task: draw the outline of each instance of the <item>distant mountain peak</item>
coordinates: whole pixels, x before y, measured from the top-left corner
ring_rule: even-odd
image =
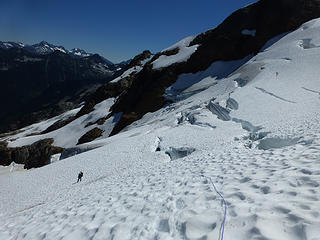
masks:
[[[0,40],[0,48],[7,49],[14,47],[23,48],[25,45],[23,43],[19,42],[1,42]]]
[[[78,57],[87,57],[92,55],[94,54],[88,53],[82,49],[78,48],[74,48],[69,51],[75,56]]]
[[[74,58],[79,58],[88,57],[94,55],[94,54],[86,52],[85,50],[78,48],[74,48],[70,50],[67,49],[62,46],[57,46],[48,42],[44,40],[40,42],[32,45],[26,45],[20,42],[10,42],[12,41],[4,42],[0,41],[0,48],[4,49],[8,49],[16,47],[17,48],[22,48],[30,52],[41,55],[44,55],[52,53],[55,51],[59,51],[69,55]],[[108,65],[113,64],[111,61],[99,55]]]

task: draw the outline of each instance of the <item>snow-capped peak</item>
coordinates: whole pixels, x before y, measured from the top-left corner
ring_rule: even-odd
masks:
[[[77,58],[88,57],[93,55],[92,53],[88,53],[82,49],[78,48],[74,48],[70,50],[67,49],[62,46],[57,46],[48,42],[44,40],[40,42],[32,45],[26,45],[22,43],[18,42],[4,42],[0,41],[0,48],[5,49],[9,49],[14,47],[18,48],[22,48],[30,52],[35,53],[40,55],[44,55],[49,54],[55,51],[59,51],[69,55],[72,57]],[[104,60],[109,64],[113,64],[113,63],[106,59]]]
[[[14,47],[23,48],[25,45],[23,43],[17,42],[4,42],[0,41],[0,48],[7,49]]]
[[[77,48],[74,48],[70,50],[69,53],[77,57],[87,57],[93,55],[89,53],[88,53],[85,51],[81,49]]]
[[[48,43],[45,41],[41,41],[40,43],[29,46],[29,49],[34,52],[38,54],[44,55],[47,54],[51,53],[55,51],[57,47]]]

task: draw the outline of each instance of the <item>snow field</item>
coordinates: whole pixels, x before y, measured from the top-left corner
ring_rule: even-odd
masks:
[[[124,136],[101,148],[47,166],[41,169],[14,173],[6,178],[1,177],[1,197],[11,201],[3,201],[1,230],[3,239],[38,239],[198,239],[203,238],[218,239],[220,225],[223,219],[223,206],[220,198],[213,189],[210,182],[201,175],[210,176],[226,200],[228,205],[225,239],[317,239],[320,209],[318,203],[320,195],[318,191],[320,176],[319,163],[314,160],[319,159],[320,142],[318,141],[308,146],[298,145],[281,149],[264,151],[248,149],[239,143],[221,145],[227,148],[214,148],[215,151],[199,150],[189,156],[171,161],[164,151],[157,152],[151,151],[151,145],[158,139],[154,133],[131,137],[130,142],[125,148],[122,144],[128,136]],[[180,139],[168,129],[156,131],[165,149],[167,138],[176,143]],[[198,126],[184,126],[182,130],[186,136],[198,140],[202,138],[191,134]],[[75,184],[77,170],[83,170],[85,175],[82,183]],[[319,132],[313,134],[319,137]],[[11,188],[19,190],[13,192]]]

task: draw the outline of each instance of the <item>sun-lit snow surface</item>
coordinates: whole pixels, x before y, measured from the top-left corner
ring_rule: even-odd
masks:
[[[228,207],[224,239],[320,240],[320,128],[320,80],[320,47],[320,19],[308,23],[259,54],[226,78],[218,79],[219,72],[212,76],[212,85],[208,84],[211,78],[204,72],[203,79],[190,88],[203,90],[147,116],[128,127],[124,133],[88,144],[105,146],[41,168],[28,171],[18,171],[0,175],[0,239],[199,239],[219,239],[219,230],[223,219],[224,211],[221,199],[209,182],[210,177],[227,202]],[[79,170],[85,172],[82,183],[75,183]]]
[[[135,66],[131,68],[130,68],[127,70],[120,76],[116,78],[111,81],[113,83],[117,82],[125,78],[130,76],[130,75],[139,73],[143,68],[143,67],[146,63],[152,59],[153,55],[150,56],[150,57],[140,62],[141,66]]]
[[[113,104],[115,100],[114,98],[110,98],[100,103],[95,106],[94,111],[75,120],[63,127],[49,133],[40,135],[28,136],[32,133],[36,132],[40,132],[44,130],[55,122],[59,119],[66,119],[71,116],[74,116],[80,109],[80,108],[72,110],[58,117],[53,118],[30,126],[25,128],[19,133],[15,135],[1,139],[2,140],[8,140],[8,147],[18,147],[22,146],[29,145],[39,140],[53,137],[54,141],[53,145],[65,148],[68,148],[76,146],[78,139],[93,128],[97,127],[104,131],[101,138],[107,137],[111,132],[114,126],[118,120],[120,116],[113,116],[105,121],[104,125],[99,125],[94,122],[106,116],[110,113],[109,110]],[[94,124],[87,125],[92,122]]]
[[[238,68],[249,60],[253,56],[248,56],[243,59],[225,62],[226,61],[217,61],[212,64],[209,68],[204,71],[193,74],[181,74],[178,78],[176,82],[168,88],[166,90],[165,96],[170,99],[175,100],[179,100],[184,99],[198,92],[202,91],[211,86],[217,83],[221,79],[226,77]]]
[[[64,120],[72,116],[75,116],[77,113],[81,108],[81,107],[66,112],[60,115],[44,121],[37,123],[31,125],[21,129],[19,131],[17,134],[2,138],[1,141],[6,141],[11,140],[13,141],[17,139],[25,137],[31,134],[38,133],[42,132],[54,123],[59,120]]]
[[[24,164],[17,164],[13,162],[8,166],[0,166],[0,175],[2,175],[10,173],[16,171],[25,171],[24,166]]]
[[[182,40],[168,48],[163,50],[162,52],[167,51],[174,50],[175,48],[179,48],[179,52],[177,54],[168,56],[164,55],[162,55],[152,63],[153,65],[153,69],[158,69],[160,68],[169,66],[175,63],[183,62],[187,61],[190,57],[197,49],[199,45],[194,45],[189,47],[189,45],[192,41],[194,38],[194,36],[190,36]]]
[[[135,74],[141,71],[142,69],[142,67],[140,66],[135,66],[131,68],[130,68],[127,70],[120,76],[112,80],[111,83],[114,83],[119,81],[125,78],[130,76],[131,74]]]

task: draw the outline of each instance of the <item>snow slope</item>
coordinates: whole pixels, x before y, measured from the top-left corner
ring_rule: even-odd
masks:
[[[320,112],[320,84],[319,80],[320,42],[320,18],[305,24],[297,30],[287,35],[227,76],[219,73],[226,73],[224,68],[219,72],[213,67],[190,78],[200,78],[191,85],[185,85],[179,94],[185,91],[191,93],[185,98],[178,98],[176,102],[156,112],[147,114],[140,120],[134,123],[121,133],[112,137],[95,141],[86,145],[104,145],[99,148],[37,169],[9,172],[0,174],[0,239],[160,239],[221,239],[224,208],[221,198],[212,185],[211,181],[227,202],[227,211],[223,239],[320,240],[320,160]],[[75,183],[77,174],[81,170],[85,173],[82,183]],[[226,63],[232,67],[235,63]]]
[[[51,132],[45,134],[37,135],[30,135],[31,133],[44,131],[48,127],[52,125],[55,122],[60,119],[67,119],[67,118],[75,115],[82,108],[75,109],[61,115],[45,121],[38,123],[32,125],[23,129],[22,129],[20,133],[3,138],[0,140],[6,140],[8,143],[8,147],[19,147],[31,144],[40,140],[53,137],[54,141],[53,145],[65,148],[70,148],[76,146],[79,138],[92,129],[97,127],[104,131],[102,136],[99,138],[104,138],[108,136],[111,132],[114,126],[118,120],[119,116],[113,116],[106,120],[104,125],[100,126],[95,122],[100,119],[107,116],[110,113],[109,110],[115,100],[114,98],[110,98],[105,100],[98,104],[94,107],[94,111],[81,117],[76,119],[63,127]]]
[[[174,55],[167,56],[162,54],[159,58],[152,62],[153,66],[154,69],[158,69],[160,68],[169,66],[175,63],[183,62],[187,61],[190,57],[197,49],[199,45],[194,45],[189,47],[189,45],[195,37],[191,36],[184,39],[183,39],[177,43],[166,49],[162,50],[162,52],[173,50],[177,48],[178,48],[178,53]]]

